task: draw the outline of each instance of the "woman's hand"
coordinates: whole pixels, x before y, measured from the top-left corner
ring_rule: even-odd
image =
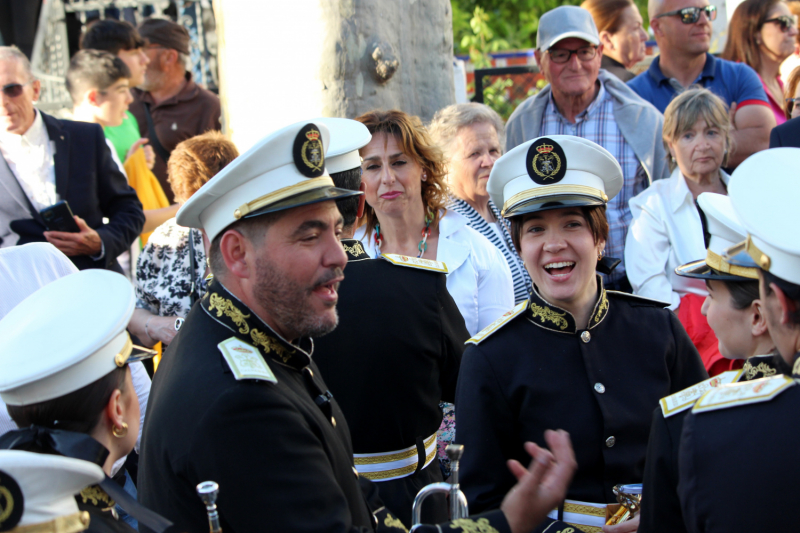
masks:
[[[526,442],[524,447],[533,458],[527,470],[516,460],[508,461],[509,470],[513,473],[518,482],[505,497],[501,505],[501,509],[505,515],[512,533],[529,532],[545,519],[548,513],[559,505],[564,499],[571,479],[577,467],[576,461],[568,433],[562,430],[555,431],[547,430],[544,435],[550,450],[544,449],[531,442]]]
[[[177,333],[175,326],[175,321],[180,317],[172,316],[163,317],[153,316],[146,323],[146,333],[150,338],[156,342],[161,342],[167,345],[171,342]]]
[[[153,148],[148,144],[150,139],[146,138],[141,138],[135,142],[128,151],[126,155],[126,162],[136,151],[140,147],[142,147],[144,152],[146,162],[148,169],[152,170],[155,162],[155,154]]]
[[[616,525],[611,526],[607,525],[603,526],[603,533],[634,533],[638,530],[638,526],[640,521],[640,515],[638,514],[631,520],[629,520]]]

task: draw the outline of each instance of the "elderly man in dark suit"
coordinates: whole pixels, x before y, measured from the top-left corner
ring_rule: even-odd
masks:
[[[770,148],[783,147],[795,147],[800,148],[800,117],[797,117],[786,122],[772,129],[770,137]]]
[[[79,269],[100,268],[121,271],[115,258],[129,248],[143,227],[145,214],[135,192],[127,183],[127,179],[114,162],[101,127],[95,124],[58,120],[35,109],[33,105],[40,93],[40,82],[33,77],[28,59],[15,47],[0,47],[0,156],[0,247],[47,240],[71,259]],[[40,211],[60,201],[67,200],[80,232],[47,231]]]

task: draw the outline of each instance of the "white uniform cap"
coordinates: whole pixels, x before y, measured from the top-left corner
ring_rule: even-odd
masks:
[[[730,264],[723,256],[726,250],[744,239],[746,234],[733,208],[730,197],[714,193],[701,193],[697,201],[704,214],[706,222],[706,230],[709,236],[706,259],[689,263],[676,268],[675,272],[679,275],[693,278],[732,281],[758,280],[757,269]]]
[[[101,481],[104,477],[103,471],[98,465],[85,461],[61,456],[13,450],[0,450],[0,500],[3,504],[0,508],[0,531],[7,531],[16,527],[42,524],[79,513],[75,495],[85,488]],[[88,518],[75,516],[74,521],[83,528],[69,530],[79,531],[88,527]],[[57,531],[50,528],[41,531]]]
[[[726,259],[733,264],[760,268],[787,282],[800,285],[800,237],[797,199],[800,194],[800,186],[796,174],[800,164],[800,148],[775,148],[755,153],[741,163],[733,173],[729,186],[729,194],[735,211],[748,235],[745,242],[729,249],[726,253]]]
[[[330,143],[330,135],[327,127],[320,123],[301,122],[286,127],[267,136],[224,168],[221,172],[202,186],[178,211],[177,221],[181,226],[204,229],[210,241],[231,224],[243,218],[249,218],[313,203],[363,194],[359,191],[350,191],[336,188],[325,167],[325,155]]]
[[[372,137],[365,125],[355,120],[339,118],[318,118],[313,122],[324,124],[329,130],[331,134],[330,146],[327,151],[325,165],[329,174],[338,173],[360,167],[361,161],[359,150],[368,144]]]
[[[623,175],[620,165],[608,151],[595,143],[579,137],[563,135],[546,136],[523,143],[502,156],[495,162],[488,181],[487,190],[496,206],[502,206],[501,213],[507,218],[536,211],[574,206],[604,205],[620,191],[623,183]]]
[[[577,6],[561,6],[544,13],[540,19],[537,32],[537,49],[545,51],[560,41],[569,38],[578,38],[595,45],[600,45],[599,34],[590,12]]]
[[[66,276],[46,285],[32,294],[13,309],[0,321],[0,337],[3,341],[3,348],[0,352],[0,396],[7,405],[29,405],[61,397],[96,381],[129,362],[152,356],[152,353],[132,355],[133,347],[126,329],[134,310],[135,298],[131,283],[120,274],[104,270],[91,269]]]

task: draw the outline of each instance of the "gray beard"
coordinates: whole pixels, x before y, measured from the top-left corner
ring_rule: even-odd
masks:
[[[148,68],[145,72],[143,81],[139,87],[142,90],[148,92],[158,89],[163,86],[164,79],[166,78],[166,74],[162,71],[156,71],[158,70]]]
[[[260,305],[269,312],[272,317],[291,338],[308,337],[320,337],[334,330],[338,323],[338,313],[332,321],[323,315],[315,315],[309,303],[314,288],[329,281],[342,273],[340,268],[332,269],[329,274],[324,276],[311,287],[303,287],[293,281],[289,280],[268,260],[259,257],[256,262],[256,275],[255,296]]]

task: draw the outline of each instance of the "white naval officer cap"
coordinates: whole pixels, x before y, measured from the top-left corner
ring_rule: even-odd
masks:
[[[74,496],[88,486],[94,485],[104,479],[103,470],[97,465],[90,462],[56,455],[43,454],[14,450],[0,450],[0,524],[0,531],[12,531],[38,525],[44,526],[58,519],[62,526],[71,526],[67,528],[44,527],[38,528],[30,528],[30,531],[68,531],[75,532],[85,530],[89,524],[89,513],[80,513]]]
[[[623,175],[620,165],[608,151],[595,143],[579,137],[564,135],[552,135],[531,140],[516,147],[502,156],[494,164],[486,187],[495,206],[502,206],[501,213],[507,218],[531,212],[564,207],[602,205],[618,194],[623,184]]]
[[[745,239],[746,233],[734,210],[730,197],[715,193],[703,193],[698,196],[697,201],[705,217],[706,223],[706,230],[709,235],[706,258],[699,261],[694,261],[680,266],[675,269],[676,274],[690,278],[719,280],[726,281],[737,281],[758,280],[757,269],[730,264],[723,256],[727,249]]]
[[[800,186],[796,174],[800,164],[800,148],[774,148],[753,154],[737,167],[730,180],[729,193],[733,207],[747,233],[746,240],[728,249],[724,257],[731,263],[744,267],[760,268],[785,281],[800,285],[800,237],[797,199],[800,194]]]
[[[367,127],[360,122],[351,119],[335,118],[318,118],[313,122],[324,124],[329,129],[331,136],[330,145],[327,151],[325,167],[330,175],[360,167],[361,161],[359,150],[368,144],[372,137]]]
[[[330,145],[330,133],[325,125],[318,121],[297,123],[271,133],[229,164],[217,175],[202,186],[178,211],[177,221],[181,226],[204,229],[208,238],[212,240],[230,225],[239,220],[310,204],[363,194],[359,191],[352,191],[336,188],[325,167],[327,151]]]
[[[0,322],[0,337],[3,341],[3,348],[0,352],[0,396],[7,405],[29,405],[61,397],[94,382],[128,363],[154,356],[155,352],[133,346],[126,329],[134,310],[135,298],[131,283],[121,274],[104,270],[92,269],[75,273],[56,280],[37,290],[10,311]]]

